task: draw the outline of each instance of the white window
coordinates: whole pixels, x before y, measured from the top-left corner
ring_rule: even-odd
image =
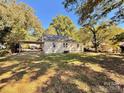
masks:
[[[54,49],[56,47],[55,43],[52,43]]]
[[[63,47],[67,48],[68,47],[68,43],[63,43]]]

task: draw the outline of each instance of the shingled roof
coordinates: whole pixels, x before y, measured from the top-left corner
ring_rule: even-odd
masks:
[[[76,41],[71,38],[66,36],[56,35],[45,35],[42,37],[42,41],[65,41],[65,42],[69,41],[73,42]]]

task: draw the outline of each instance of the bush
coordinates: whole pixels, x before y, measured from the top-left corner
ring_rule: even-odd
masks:
[[[0,50],[0,55],[1,57],[4,56],[8,55],[10,52],[7,50]]]

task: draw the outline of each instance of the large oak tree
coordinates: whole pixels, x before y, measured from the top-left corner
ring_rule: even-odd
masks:
[[[79,21],[78,21],[81,26],[85,28],[92,33],[92,42],[94,46],[96,51],[97,51],[97,46],[98,48],[99,43],[97,39],[97,34],[99,31],[100,30],[104,30],[106,31],[111,24],[118,24],[124,22],[124,0],[65,0],[63,3],[65,7],[68,11],[72,11],[76,14],[78,15],[79,19]]]

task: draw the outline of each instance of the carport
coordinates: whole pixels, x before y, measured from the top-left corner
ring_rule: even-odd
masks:
[[[36,51],[34,52],[39,51],[43,51],[43,48],[42,47],[44,43],[40,41],[30,41],[20,40],[19,43],[20,47],[19,48],[19,52],[23,51],[24,53],[26,49],[24,49],[20,46],[23,44],[31,44],[40,45],[40,48],[38,49],[32,50],[28,50],[28,48],[26,52],[29,51],[29,52],[33,52]]]

